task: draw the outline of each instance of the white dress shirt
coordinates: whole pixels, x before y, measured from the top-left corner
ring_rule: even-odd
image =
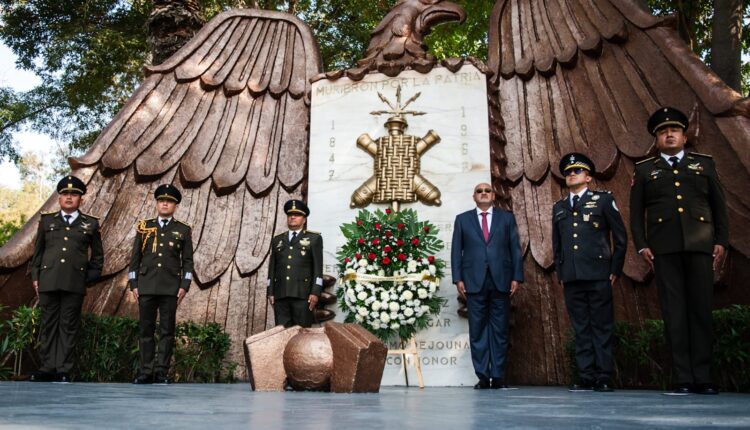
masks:
[[[672,157],[672,156],[662,153],[660,153],[661,157],[666,161],[668,165],[672,165],[671,161],[668,159]],[[684,156],[684,149],[679,152],[680,153],[673,155],[678,158],[678,163],[681,161]]]
[[[63,220],[66,220],[65,216],[70,216],[69,223],[70,224],[71,224],[77,219],[79,215],[79,211],[77,210],[69,214],[61,210],[60,213],[63,218]]]
[[[298,237],[301,234],[302,230],[302,229],[299,230],[289,230],[288,235],[288,240],[291,242],[293,238],[293,234],[296,233]]]
[[[572,208],[573,206],[573,199],[576,194],[579,198],[579,202],[580,201],[588,190],[588,188],[587,187],[578,193],[570,193],[569,198],[569,203]]]

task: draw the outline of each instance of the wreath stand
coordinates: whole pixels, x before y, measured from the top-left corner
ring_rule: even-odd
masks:
[[[424,383],[419,354],[416,342],[414,336],[408,341],[409,347],[405,349],[405,342],[401,340],[401,349],[389,349],[387,354],[401,355],[406,385],[409,388],[409,382],[407,360],[407,356],[412,356],[415,369],[417,376],[419,389],[424,389]]]

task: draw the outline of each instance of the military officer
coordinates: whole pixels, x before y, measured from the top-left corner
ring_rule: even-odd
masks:
[[[583,154],[571,153],[564,156],[559,163],[560,172],[564,176],[569,194],[553,205],[553,233],[552,238],[557,276],[563,286],[565,300],[571,323],[575,331],[575,345],[576,361],[579,371],[579,382],[572,385],[569,391],[589,391],[593,389],[602,392],[612,391],[610,378],[613,370],[612,339],[614,320],[612,286],[622,272],[627,244],[625,226],[612,194],[608,192],[590,190],[588,186],[595,171],[595,164]]]
[[[276,324],[288,327],[298,325],[309,328],[313,322],[313,313],[323,286],[322,274],[323,242],[319,233],[303,229],[310,212],[305,203],[299,200],[290,200],[284,204],[284,210],[287,216],[288,231],[274,237],[271,246],[272,250],[269,265],[269,275],[267,292],[269,303],[273,305]]]
[[[61,210],[42,214],[39,223],[31,269],[32,282],[38,298],[41,311],[40,333],[41,337],[40,354],[42,365],[39,371],[31,375],[31,381],[47,381],[70,382],[69,374],[74,364],[73,350],[80,323],[80,313],[87,286],[93,284],[101,274],[104,258],[98,218],[78,211],[87,186],[77,177],[70,175],[61,179],[57,185],[58,200]]]
[[[176,312],[177,307],[188,291],[193,277],[193,252],[191,227],[173,217],[178,205],[181,201],[181,193],[176,187],[170,184],[158,186],[154,193],[158,217],[138,222],[129,269],[130,289],[139,306],[140,356],[141,365],[139,374],[134,381],[135,384],[170,384],[168,374],[174,343]],[[155,354],[156,346],[154,338],[157,314],[159,314],[160,328],[158,354]]]
[[[687,140],[688,117],[675,108],[665,107],[655,112],[648,121],[648,132],[655,136],[658,156],[641,161],[636,165],[631,190],[631,228],[635,245],[639,253],[654,270],[667,337],[670,345],[676,384],[673,394],[684,395],[694,392],[702,394],[717,394],[717,390],[711,381],[713,271],[721,264],[728,242],[728,219],[726,203],[713,160],[710,156],[684,150]]]

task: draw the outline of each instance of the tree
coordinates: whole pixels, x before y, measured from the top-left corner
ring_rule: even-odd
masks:
[[[24,154],[20,157],[19,168],[21,179],[21,188],[16,190],[0,185],[0,247],[9,240],[41,206],[52,191],[52,171],[49,164],[40,153],[29,152]]]

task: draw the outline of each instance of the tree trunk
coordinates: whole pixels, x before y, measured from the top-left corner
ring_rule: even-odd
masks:
[[[160,64],[168,58],[192,38],[195,33],[206,23],[195,0],[153,0],[154,8],[147,22],[152,56],[152,64]]]
[[[714,72],[729,86],[741,93],[741,47],[743,4],[743,0],[714,0],[714,15],[712,31],[712,40],[710,56],[710,65]]]

